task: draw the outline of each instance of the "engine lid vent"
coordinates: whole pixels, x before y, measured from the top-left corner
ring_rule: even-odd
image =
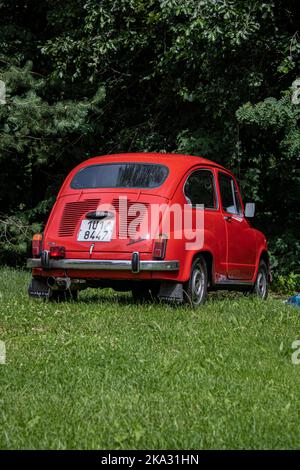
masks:
[[[119,222],[119,231],[120,235],[125,236],[130,238],[134,236],[146,214],[150,215],[149,210],[150,204],[147,202],[141,202],[143,201],[134,202],[128,199],[127,204],[127,216],[124,221],[123,217],[120,217]],[[112,204],[117,214],[119,214],[120,208],[119,198],[113,198]],[[136,219],[139,216],[139,224],[137,225],[135,224],[131,230],[130,225],[132,221]],[[134,210],[132,215],[130,212],[130,209],[135,204],[135,209],[139,209],[136,214]],[[125,221],[127,218],[127,224]],[[149,225],[149,219],[148,222]]]
[[[74,235],[74,232],[79,221],[85,213],[91,211],[96,210],[99,204],[100,199],[88,199],[83,201],[73,202],[67,202],[64,207],[63,214],[60,222],[59,231],[59,237],[69,237]]]

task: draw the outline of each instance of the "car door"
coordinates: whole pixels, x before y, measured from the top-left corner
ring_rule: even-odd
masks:
[[[193,169],[186,180],[184,187],[184,194],[187,202],[190,204],[193,211],[197,211],[197,205],[204,205],[204,248],[213,253],[214,261],[214,269],[217,276],[226,276],[226,229],[222,214],[219,210],[219,204],[216,187],[216,176],[214,170],[210,168],[202,168]]]
[[[227,275],[229,279],[238,280],[252,280],[255,271],[256,251],[256,237],[254,229],[250,225],[244,215],[240,197],[237,185],[235,181],[231,175],[225,172],[219,171],[218,176],[221,204],[221,208],[226,227],[227,249]]]

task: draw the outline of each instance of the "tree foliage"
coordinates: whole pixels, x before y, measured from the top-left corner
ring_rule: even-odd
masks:
[[[291,103],[291,85],[299,75],[300,39],[298,35],[298,6],[296,0],[250,1],[234,0],[85,0],[1,0],[0,77],[8,86],[7,106],[0,106],[0,154],[2,211],[7,217],[19,213],[30,223],[44,222],[56,192],[66,173],[78,162],[91,155],[127,151],[166,151],[199,154],[219,162],[232,169],[241,181],[245,198],[258,202],[257,226],[265,230],[270,239],[274,265],[280,271],[299,270],[299,212],[297,206],[299,198],[299,106]]]

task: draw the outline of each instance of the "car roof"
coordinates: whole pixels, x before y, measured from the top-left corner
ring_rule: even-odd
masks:
[[[135,162],[166,165],[169,169],[169,176],[163,184],[156,188],[143,189],[142,191],[145,192],[160,195],[168,198],[171,197],[180,180],[186,172],[194,167],[202,166],[222,169],[228,171],[219,164],[204,158],[203,157],[172,153],[141,152],[137,153],[127,153],[111,154],[93,157],[82,162],[72,170],[66,179],[60,191],[58,196],[74,193],[75,190],[70,187],[71,180],[78,171],[87,166],[103,164]]]
[[[81,165],[92,164],[99,164],[107,162],[112,160],[116,162],[142,162],[162,164],[170,165],[171,164],[180,167],[184,168],[188,168],[197,165],[205,165],[212,166],[220,168],[225,169],[224,167],[219,164],[208,159],[204,158],[200,156],[193,156],[184,154],[170,153],[148,152],[139,152],[137,153],[127,153],[111,154],[100,156],[96,156],[84,161]]]

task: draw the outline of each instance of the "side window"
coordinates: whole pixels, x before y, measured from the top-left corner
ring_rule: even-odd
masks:
[[[212,172],[208,170],[197,170],[190,174],[190,175],[186,181],[184,189],[184,193],[188,202],[193,206],[197,204],[203,204],[204,208],[213,209],[217,207],[216,197],[214,181],[214,176]]]
[[[234,214],[242,215],[242,209],[237,189],[236,185],[232,177],[224,173],[219,173],[219,183],[222,202],[223,211]]]

